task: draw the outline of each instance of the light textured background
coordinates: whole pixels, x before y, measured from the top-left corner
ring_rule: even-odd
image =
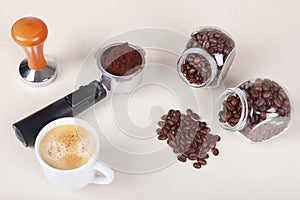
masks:
[[[35,0],[17,1],[3,1],[0,7],[0,65],[1,69],[0,86],[1,95],[0,102],[0,153],[0,199],[9,199],[193,199],[260,199],[264,200],[285,199],[293,200],[300,199],[300,137],[299,133],[300,125],[298,110],[300,103],[299,57],[300,35],[300,2],[296,0],[249,0],[205,1],[201,0],[189,1],[144,1],[140,0],[110,1],[76,1],[39,1]],[[258,145],[247,144],[234,135],[223,131],[220,157],[209,160],[208,166],[199,171],[193,170],[190,165],[175,164],[161,171],[149,174],[135,175],[116,172],[115,182],[108,186],[91,185],[81,190],[67,191],[54,187],[47,182],[35,158],[33,148],[26,149],[17,140],[11,128],[12,123],[39,108],[73,90],[75,81],[80,65],[89,52],[95,45],[112,36],[121,32],[142,27],[161,27],[188,34],[195,28],[204,25],[215,25],[223,28],[233,35],[238,44],[238,57],[225,82],[227,87],[232,87],[250,78],[261,77],[269,77],[285,85],[293,97],[295,108],[295,117],[294,122],[286,133],[272,142]],[[46,52],[57,59],[60,67],[60,74],[56,81],[48,87],[35,89],[26,86],[20,81],[17,71],[18,64],[24,56],[22,51],[11,41],[10,28],[17,19],[29,15],[38,16],[48,24],[49,34],[45,47]]]

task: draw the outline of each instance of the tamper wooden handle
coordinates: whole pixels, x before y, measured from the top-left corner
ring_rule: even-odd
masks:
[[[41,70],[45,68],[46,66],[46,60],[44,56],[43,49],[43,45],[45,40],[46,40],[48,33],[47,27],[45,23],[41,20],[37,18],[33,17],[25,17],[15,22],[11,30],[11,33],[12,37],[16,43],[22,47],[27,57],[28,61],[28,67],[33,70]]]

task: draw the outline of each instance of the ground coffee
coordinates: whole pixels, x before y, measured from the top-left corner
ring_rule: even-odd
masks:
[[[108,48],[102,55],[100,59],[101,59],[101,63],[104,69],[109,73],[118,76],[124,76],[132,74],[140,69],[142,65],[142,57],[139,52],[131,47],[130,47],[128,43],[124,43],[119,45]]]

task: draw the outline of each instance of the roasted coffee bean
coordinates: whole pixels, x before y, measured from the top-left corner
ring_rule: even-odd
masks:
[[[231,105],[235,107],[236,106],[238,102],[237,98],[233,98],[230,103],[231,103]]]
[[[198,154],[189,154],[188,156],[189,160],[196,160],[198,156],[196,155]]]
[[[259,99],[256,103],[257,106],[260,107],[264,105],[265,104],[265,100],[263,99]]]
[[[191,115],[193,119],[198,120],[200,120],[200,118],[198,114],[196,113],[192,113]]]
[[[274,103],[277,107],[281,107],[282,103],[282,101],[281,103],[279,99],[274,99]]]
[[[165,124],[165,122],[161,121],[157,123],[159,124],[158,125],[161,127],[163,127]]]
[[[219,150],[217,148],[213,148],[212,151],[215,156],[218,156],[219,154]]]
[[[172,109],[170,110],[169,110],[167,115],[170,116],[174,115],[172,114],[176,112]]]
[[[156,133],[159,134],[163,133],[162,132],[162,131],[159,127],[157,130],[156,128]]]
[[[187,158],[183,155],[179,155],[177,158],[178,160],[182,162],[186,162]]]
[[[167,126],[168,124],[171,128],[174,124],[174,121],[170,120],[168,120],[167,122]]]
[[[169,130],[165,127],[163,127],[162,130],[162,134],[167,135],[167,134]]]
[[[270,90],[266,90],[268,91],[263,92],[263,98],[268,98],[272,95],[272,91]],[[269,89],[269,88],[268,87],[268,89]]]
[[[202,165],[203,166],[207,164],[207,161],[204,159],[197,159],[198,163]]]
[[[173,148],[173,152],[176,154],[179,154],[181,152],[179,147],[175,147],[177,148]]]
[[[221,137],[217,135],[214,136],[215,141],[219,142],[221,139]]]
[[[206,151],[205,153],[202,148],[201,151],[198,156],[199,159],[205,159],[209,158],[209,156]]]
[[[176,142],[173,140],[171,140],[169,144],[170,147],[175,148],[176,146]]]
[[[215,147],[216,145],[216,143],[212,142],[210,143],[209,144],[209,148],[211,149]]]
[[[197,169],[200,169],[201,168],[201,164],[197,162],[195,162],[194,164],[193,162],[193,167]]]
[[[207,154],[201,158],[205,159],[208,159],[209,158],[209,154]]]
[[[187,109],[186,112],[189,116],[190,115],[194,112],[190,109]]]
[[[161,118],[162,120],[166,120],[168,116],[167,115],[163,115]]]
[[[158,138],[160,140],[166,140],[167,138],[167,136],[165,135],[159,135]]]

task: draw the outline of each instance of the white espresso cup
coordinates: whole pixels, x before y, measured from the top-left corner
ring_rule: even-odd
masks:
[[[90,125],[86,122],[77,118],[67,117],[55,120],[46,125],[39,133],[35,142],[35,153],[38,160],[42,168],[42,169],[50,183],[57,186],[68,189],[78,189],[83,187],[91,183],[100,184],[107,184],[111,183],[114,177],[114,171],[108,167],[98,159],[99,154],[100,144],[99,137],[95,129]],[[64,125],[75,125],[83,128],[93,135],[95,139],[95,149],[92,153],[91,158],[86,163],[79,167],[74,169],[61,169],[55,168],[46,163],[43,159],[39,151],[41,142],[45,135],[50,131],[58,127]],[[102,175],[99,175],[99,171]]]

